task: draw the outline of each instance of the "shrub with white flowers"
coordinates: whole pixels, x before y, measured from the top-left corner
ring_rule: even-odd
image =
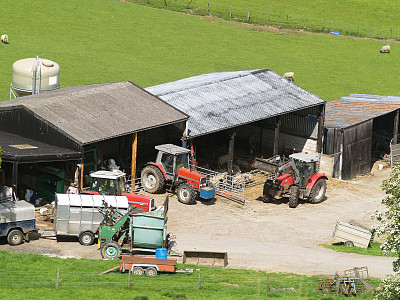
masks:
[[[385,234],[387,235],[386,241],[381,245],[382,252],[387,255],[390,253],[395,253],[399,258],[393,262],[393,269],[396,274],[395,276],[390,276],[382,280],[379,287],[374,290],[375,299],[400,299],[400,164],[396,164],[393,168],[389,179],[383,181],[381,186],[386,195],[382,202],[386,206],[387,210],[383,213],[378,211],[375,212],[372,217],[379,221],[381,224],[373,226],[372,231],[379,236]]]

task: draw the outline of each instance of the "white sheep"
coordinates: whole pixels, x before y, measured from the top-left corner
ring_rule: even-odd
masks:
[[[1,42],[8,44],[8,36],[6,34],[2,34],[4,35],[1,35]]]
[[[382,46],[380,50],[380,53],[390,53],[390,45],[384,45],[386,46]]]
[[[290,81],[294,81],[294,72],[288,72],[283,75],[284,78],[289,80]]]

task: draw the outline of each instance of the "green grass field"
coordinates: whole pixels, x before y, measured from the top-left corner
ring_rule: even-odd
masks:
[[[321,246],[338,252],[353,253],[364,255],[383,256],[385,256],[379,247],[383,244],[378,242],[373,242],[368,248],[354,247],[350,247],[346,246],[342,243],[326,244],[322,244]],[[387,256],[395,257],[398,255],[391,253]]]
[[[128,288],[128,273],[121,273],[117,271],[102,275],[97,274],[118,265],[119,261],[111,261],[80,259],[68,259],[52,258],[34,254],[8,253],[0,250],[0,299],[132,299],[274,299],[329,299],[339,299],[346,298],[332,295],[317,293],[317,287],[318,279],[327,280],[328,276],[305,276],[281,273],[267,273],[259,271],[203,267],[191,274],[161,274],[155,277],[141,276],[131,276],[131,288]],[[379,280],[370,278],[370,283],[377,287]],[[373,299],[369,293],[356,298]],[[56,289],[57,277],[57,270],[60,270],[59,281],[59,287]],[[201,272],[201,289],[199,289],[199,276]],[[269,284],[270,291],[266,291]]]
[[[115,0],[71,1],[53,1],[51,7],[43,0],[32,2],[23,0],[2,3],[2,12],[7,17],[0,20],[1,34],[7,33],[10,41],[8,45],[0,44],[1,57],[0,64],[0,100],[9,99],[9,85],[11,81],[12,65],[18,59],[37,56],[55,61],[61,66],[60,82],[62,87],[76,85],[129,80],[140,86],[145,87],[210,72],[268,68],[280,74],[289,71],[295,71],[295,83],[326,100],[331,100],[354,92],[377,94],[400,95],[400,91],[396,83],[399,79],[399,44],[392,43],[392,54],[379,54],[382,41],[313,34],[291,34],[263,31],[254,27],[240,26],[236,23],[213,18],[178,13]]]

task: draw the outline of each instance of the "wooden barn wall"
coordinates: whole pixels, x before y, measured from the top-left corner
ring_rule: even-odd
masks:
[[[12,109],[14,110],[0,111],[0,130],[25,137],[34,140],[39,141],[51,145],[74,150],[81,151],[81,146],[66,136],[56,129],[36,117],[32,114],[23,109]]]
[[[342,179],[347,180],[366,173],[370,171],[370,165],[371,151],[372,139],[373,119],[353,127],[347,128],[343,131],[344,137],[343,155],[342,174]]]

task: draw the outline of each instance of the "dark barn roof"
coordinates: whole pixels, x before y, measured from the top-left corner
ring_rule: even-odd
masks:
[[[325,121],[325,127],[330,128],[346,128],[375,118],[387,114],[400,108],[400,97],[392,96],[373,95],[365,94],[350,94],[339,99],[328,102],[326,106]]]
[[[81,156],[80,152],[54,146],[43,143],[16,135],[0,131],[0,139],[1,143],[0,145],[3,151],[2,158],[3,161],[33,162],[46,161],[50,160],[52,161],[61,160],[80,159]]]
[[[0,102],[0,110],[24,109],[58,130],[79,144],[84,145],[132,133],[179,122],[187,119],[186,115],[130,82],[121,82],[76,86],[68,87],[49,92],[44,92],[37,95],[27,96],[8,101]]]
[[[147,88],[146,90],[162,99],[169,104],[189,115],[188,127],[190,131],[190,136],[194,137],[258,121],[313,106],[322,105],[325,101],[268,69],[255,70],[231,72],[211,73],[184,79]]]

